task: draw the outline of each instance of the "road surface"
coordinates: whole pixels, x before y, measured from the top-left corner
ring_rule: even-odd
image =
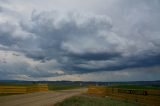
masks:
[[[72,96],[81,94],[81,93],[86,91],[88,89],[83,88],[83,89],[66,90],[60,91],[53,91],[45,92],[41,92],[26,94],[16,95],[8,96],[4,96],[0,97],[0,106],[52,106],[56,103],[61,101]]]

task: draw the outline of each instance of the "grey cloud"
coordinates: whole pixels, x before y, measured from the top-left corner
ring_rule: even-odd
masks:
[[[36,65],[33,66],[33,65],[23,60],[24,58],[26,58],[20,55],[19,54],[17,58],[17,55],[12,55],[16,53],[12,53],[10,54],[6,54],[12,57],[11,59],[6,58],[0,59],[0,68],[1,66],[0,73],[0,79],[14,79],[17,75],[17,77],[19,76],[23,77],[21,78],[26,77],[28,81],[29,77],[30,79],[48,77],[52,77],[62,75],[64,75],[64,73],[59,73],[58,64],[55,63],[55,62],[48,64],[44,64],[46,63],[40,64],[40,63]],[[17,60],[14,59],[18,58],[17,59]],[[18,60],[21,59],[22,59],[22,60]]]
[[[123,0],[121,1],[113,1],[111,6],[106,7],[105,15],[99,14],[94,14],[75,12],[46,11],[33,10],[29,18],[20,18],[20,22],[16,20],[16,25],[11,23],[0,23],[0,45],[4,46],[13,51],[19,52],[23,54],[28,58],[32,59],[35,61],[40,61],[44,64],[52,60],[56,60],[59,65],[55,65],[49,69],[46,66],[44,70],[40,65],[41,68],[37,70],[37,68],[31,68],[27,70],[36,70],[34,71],[29,71],[29,75],[33,77],[47,77],[56,76],[59,74],[51,74],[49,70],[62,70],[69,74],[78,73],[84,73],[104,71],[115,71],[127,69],[132,68],[136,68],[158,66],[160,65],[159,58],[160,60],[160,35],[159,37],[160,32],[159,21],[160,17],[159,10],[159,6],[160,4],[158,0],[153,0],[153,2],[146,0],[139,0],[131,1]],[[0,50],[4,50],[1,46]],[[26,67],[32,67],[30,66],[23,66]]]
[[[93,81],[147,81],[145,80],[150,81],[159,80],[159,76],[158,74],[160,73],[159,68],[160,68],[159,66],[157,67],[137,68],[128,69],[119,71],[113,71],[115,72],[111,71],[95,72],[87,74],[83,74],[82,73],[81,78],[83,78],[83,80],[91,81],[95,80]]]
[[[3,23],[1,24],[0,25],[0,43],[3,45],[9,46],[15,44],[16,44],[17,40],[18,39],[13,38],[10,34],[12,34],[13,33],[15,29],[13,25],[11,25],[8,23]]]
[[[66,14],[66,16],[59,16],[63,14],[58,15],[57,11],[53,11],[55,12],[47,12],[37,13],[33,13],[32,16],[31,20],[30,25],[23,23],[21,24],[23,28],[24,29],[36,35],[37,35],[37,39],[35,41],[46,57],[47,58],[56,58],[57,55],[63,55],[66,50],[63,50],[62,44],[65,42],[72,40],[76,40],[82,37],[84,39],[89,37],[87,36],[91,36],[95,37],[99,30],[109,30],[111,26],[111,25],[108,20],[107,17],[103,16],[84,16],[83,14],[71,13]],[[41,58],[45,58],[44,56],[40,56]],[[33,53],[29,54],[27,55],[33,55],[31,54]],[[29,57],[33,57],[35,56],[31,56]]]
[[[105,52],[107,53],[103,52],[105,53],[101,52],[99,53],[91,53],[77,54],[69,54],[69,57],[74,59],[81,60],[87,60],[85,61],[94,60],[98,60],[96,61],[101,60],[109,60],[116,57],[121,57],[121,54],[119,53],[109,53]]]
[[[107,16],[102,16],[97,15],[97,16],[92,15],[86,16],[88,15],[74,13],[70,13],[63,15],[57,11],[49,12],[41,12],[39,13],[35,11],[32,13],[31,20],[27,24],[22,22],[20,25],[24,31],[31,33],[35,36],[35,40],[34,38],[32,42],[26,41],[32,44],[24,51],[22,51],[26,56],[35,60],[48,61],[46,60],[57,59],[61,64],[65,64],[59,67],[67,71],[88,72],[92,71],[111,70],[119,70],[131,67],[139,67],[148,66],[156,64],[160,63],[154,59],[153,63],[144,61],[149,58],[153,59],[159,51],[156,51],[156,54],[152,54],[153,56],[148,57],[147,54],[150,53],[149,50],[146,52],[142,50],[147,49],[143,46],[148,39],[141,39],[134,41],[132,40],[142,36],[136,33],[135,31],[131,37],[127,35],[126,37],[116,33],[112,30],[112,26],[113,26]],[[119,60],[117,65],[108,65],[101,67],[94,68],[90,67],[91,68],[81,67],[77,64],[83,64],[90,61],[109,60],[115,59],[113,58],[118,58]],[[127,43],[121,44],[121,41],[131,40],[127,46]],[[24,40],[21,44],[17,44],[19,48],[23,47],[23,43],[26,44]],[[137,41],[140,43],[141,50],[137,47]],[[125,53],[129,53],[129,57],[125,57]],[[66,61],[62,60],[65,56],[68,60]],[[32,45],[37,45],[31,50]],[[134,59],[134,56],[137,56],[138,59]],[[134,43],[131,45],[130,47],[130,43]],[[133,49],[135,53],[132,53]],[[151,48],[146,48],[148,49],[153,49]],[[140,53],[137,51],[141,51]]]

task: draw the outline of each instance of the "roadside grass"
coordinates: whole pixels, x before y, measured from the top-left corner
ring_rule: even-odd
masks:
[[[100,97],[84,96],[76,96],[69,98],[65,100],[54,105],[55,106],[146,106],[138,103],[125,101],[121,100],[117,100],[109,98],[110,97],[104,98]]]
[[[133,85],[116,85],[112,86],[109,86],[113,88],[118,88],[131,89],[143,89],[147,90],[147,89],[160,90],[160,86],[155,87],[157,86],[147,86]]]

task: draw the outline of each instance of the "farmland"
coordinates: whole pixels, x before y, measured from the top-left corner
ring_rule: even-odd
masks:
[[[108,86],[103,85],[101,86],[88,85],[84,84],[81,85],[79,82],[77,83],[68,84],[68,82],[64,82],[67,83],[63,85],[64,81],[63,83],[48,83],[47,86],[43,83],[44,84],[32,83],[21,83],[23,84],[17,83],[4,83],[0,84],[0,95],[3,99],[4,95],[6,97],[11,97],[8,95],[19,96],[16,94],[20,94],[24,95],[27,94],[31,94],[34,92],[36,92],[40,94],[42,92],[46,92],[47,95],[51,93],[52,91],[52,95],[48,95],[51,96],[55,93],[61,93],[59,92],[65,93],[65,96],[67,96],[68,99],[64,100],[64,101],[57,104],[55,105],[58,106],[72,106],[72,104],[78,106],[82,106],[80,105],[87,106],[105,106],[105,104],[110,106],[114,106],[118,104],[118,106],[142,106],[142,104],[147,104],[152,105],[150,104],[155,104],[155,106],[159,106],[160,96],[160,87],[158,86],[153,86],[149,85],[145,86],[143,85],[123,84],[115,84]],[[63,91],[74,91],[74,89],[85,88],[87,88],[88,86],[88,92],[84,93],[85,92],[79,92],[79,94],[83,93],[84,94],[80,96],[76,96],[72,95],[75,97],[68,98],[70,93],[68,92],[66,93]],[[35,96],[35,100],[37,100],[36,98]]]
[[[142,86],[141,89],[138,89],[138,86],[130,85],[132,86],[128,85],[124,85],[119,88],[118,86],[111,87],[99,86],[89,86],[88,90],[88,94],[96,96],[104,97],[108,96],[113,98],[121,100],[125,100],[130,101],[137,102],[149,105],[159,106],[160,104],[160,90],[158,88],[152,89],[149,87],[149,89],[145,89],[145,85],[142,90]]]
[[[55,106],[146,106],[150,105],[159,106],[159,102],[160,98],[159,92],[160,88],[155,86],[147,86],[129,85],[115,85],[111,86],[89,86],[87,95],[75,96],[67,99],[63,101],[56,104]],[[144,93],[147,92],[147,94]]]

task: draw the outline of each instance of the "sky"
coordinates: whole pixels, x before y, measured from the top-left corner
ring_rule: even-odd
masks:
[[[84,0],[86,1],[78,0],[0,0],[0,80],[35,80],[58,81],[62,80],[79,81],[147,81],[160,80],[160,0]]]

